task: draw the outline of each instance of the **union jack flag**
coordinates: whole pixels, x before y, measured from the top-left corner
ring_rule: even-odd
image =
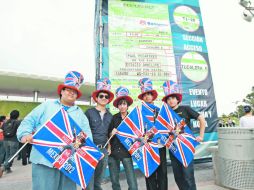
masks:
[[[65,85],[74,86],[78,88],[82,85],[84,79],[82,75],[80,73],[73,71],[72,71],[68,73],[65,79],[64,83]]]
[[[62,108],[53,115],[33,136],[33,145],[47,160],[51,162],[54,167],[58,169],[77,184],[81,186],[84,190],[86,188],[90,180],[99,161],[104,156],[88,137],[75,122],[67,113],[63,108]]]
[[[111,86],[111,81],[107,78],[103,79],[101,79],[97,81],[97,90],[109,90],[110,92]]]
[[[170,108],[170,106],[165,103],[164,103],[161,108],[155,123],[155,125],[159,132],[160,132],[161,136],[160,142],[166,146],[173,154],[184,166],[184,167],[188,167],[189,163],[193,160],[195,151],[195,147],[199,144],[196,140],[192,132],[188,126],[186,124],[183,119]]]
[[[143,115],[145,115],[150,122],[154,123],[157,116],[159,112],[159,108],[153,104],[147,103],[142,101],[142,105],[141,108]]]
[[[144,174],[147,178],[156,170],[160,163],[160,160],[157,140],[156,135],[158,134],[158,130],[154,126],[142,113],[138,107],[135,107],[117,128],[118,132],[117,131],[117,136],[121,142],[129,152],[131,154],[132,158],[137,164],[139,168]]]
[[[147,78],[143,78],[139,80],[139,86],[141,90],[141,92],[145,92],[149,90],[152,90],[152,83],[151,79]]]

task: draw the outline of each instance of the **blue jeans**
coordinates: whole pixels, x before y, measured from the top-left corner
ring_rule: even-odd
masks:
[[[180,190],[196,190],[196,187],[194,173],[194,166],[193,161],[189,164],[187,168],[184,167],[170,151],[169,150],[170,155],[171,163],[173,170],[175,180],[179,189]]]
[[[76,186],[75,182],[74,182],[63,174],[61,171],[55,168],[50,168],[50,167],[38,164],[32,164],[32,189],[35,190],[76,190]]]
[[[120,165],[120,161],[121,161],[124,167],[125,172],[127,180],[128,186],[128,190],[136,190],[138,189],[137,184],[137,178],[136,178],[133,166],[132,158],[127,158],[117,159],[113,157],[110,156],[108,161],[110,176],[112,184],[112,189],[115,190],[121,190],[120,184],[119,181]]]
[[[108,162],[108,156],[107,149],[103,148],[101,150],[104,155],[104,158],[98,162],[98,164],[96,168],[95,169],[93,176],[92,176],[90,181],[86,189],[87,190],[102,190],[101,185],[103,178],[105,174],[105,170]]]
[[[5,153],[4,169],[5,170],[10,170],[11,166],[12,166],[13,160],[12,161],[8,163],[9,159],[17,152],[18,148],[18,142],[14,141],[4,140],[3,145],[4,145]]]

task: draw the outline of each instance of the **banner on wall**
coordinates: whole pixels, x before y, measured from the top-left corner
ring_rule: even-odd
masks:
[[[164,95],[162,85],[165,80],[172,80],[178,82],[181,88],[183,95],[183,100],[182,104],[191,106],[195,110],[203,114],[207,122],[205,134],[205,144],[198,146],[196,153],[196,157],[205,157],[211,155],[204,148],[217,142],[217,126],[218,122],[216,104],[211,72],[202,19],[198,0],[146,0],[140,1],[102,0],[102,4],[101,20],[103,25],[102,32],[103,46],[100,53],[97,42],[97,53],[102,55],[102,74],[98,78],[108,77],[111,81],[113,91],[121,85],[126,87],[130,90],[130,94],[134,100],[133,106],[140,105],[137,97],[140,93],[138,86],[138,80],[144,77],[148,77],[152,79],[153,83],[153,88],[158,91],[159,96],[155,102],[160,108],[161,100]],[[193,120],[190,126],[196,135],[199,131],[199,125],[197,121]],[[100,30],[95,23],[96,31]],[[112,105],[112,111],[115,111]],[[101,1],[97,0],[97,4]]]

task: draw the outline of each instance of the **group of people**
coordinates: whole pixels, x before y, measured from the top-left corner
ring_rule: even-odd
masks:
[[[116,190],[121,189],[119,181],[120,165],[122,161],[129,189],[134,190],[138,189],[137,179],[134,172],[133,163],[130,153],[124,147],[116,136],[117,128],[128,114],[128,107],[133,104],[133,99],[129,94],[129,90],[125,87],[121,86],[116,89],[115,95],[111,91],[111,83],[109,79],[98,80],[97,84],[97,88],[92,94],[92,99],[96,102],[96,106],[87,110],[85,113],[74,102],[81,97],[82,93],[79,89],[83,81],[83,75],[76,71],[71,71],[66,75],[64,83],[59,85],[57,89],[59,98],[53,101],[46,101],[38,106],[23,119],[17,131],[17,138],[22,143],[33,143],[33,133],[39,129],[58,109],[64,108],[69,115],[80,127],[94,143],[104,154],[104,158],[100,160],[90,181],[86,189],[91,190],[102,190],[101,184],[107,164],[109,167],[110,178],[112,183],[112,189]],[[77,185],[57,169],[42,155],[33,147],[29,158],[32,163],[32,188],[38,190],[75,190]],[[195,119],[199,121],[200,125],[200,135],[195,139],[199,142],[203,140],[205,128],[205,121],[204,117],[189,107],[180,105],[182,99],[182,95],[179,90],[177,83],[170,81],[165,81],[163,87],[165,95],[162,100],[170,106],[178,115],[184,119],[188,126],[191,119]],[[146,186],[148,190],[168,190],[167,180],[166,148],[158,141],[160,160],[160,165],[150,177],[145,178]],[[180,190],[196,190],[194,174],[193,162],[186,168],[170,153],[171,162],[173,169],[175,180]],[[157,91],[153,89],[152,82],[149,78],[144,78],[138,81],[142,93],[138,97],[143,103],[152,104],[156,107],[154,117],[154,123],[158,112],[158,108],[153,104],[158,95]],[[112,100],[114,107],[118,109],[118,113],[114,115],[111,114],[107,106]],[[107,141],[111,138],[110,142],[107,145]]]
[[[239,121],[239,125],[236,124],[235,121],[229,118],[228,121],[220,120],[219,123],[219,127],[239,127],[237,126],[241,127],[252,128],[254,127],[254,117],[252,111],[252,109],[250,105],[244,105],[243,107],[243,111],[244,115],[240,117]]]
[[[22,121],[18,119],[20,114],[18,110],[12,110],[8,119],[6,116],[0,116],[0,177],[2,176],[3,172],[10,173],[12,172],[11,168],[13,161],[13,160],[9,161],[12,156],[17,152],[18,148],[22,146],[23,144],[18,142],[16,134],[18,128],[21,122]],[[29,157],[29,153],[30,153],[29,149],[31,149],[31,145],[29,145],[23,149],[18,156],[18,160],[22,159],[22,163],[23,165],[27,165]]]

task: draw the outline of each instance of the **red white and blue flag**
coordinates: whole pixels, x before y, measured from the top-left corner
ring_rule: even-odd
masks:
[[[154,123],[157,116],[159,112],[159,107],[158,107],[153,104],[148,103],[144,102],[142,102],[141,111],[142,109],[142,114],[146,116],[148,118],[150,122]]]
[[[129,152],[131,154],[132,158],[137,164],[140,170],[143,172],[146,177],[148,177],[156,170],[160,163],[159,150],[156,136],[159,134],[158,131],[150,121],[143,115],[138,107],[135,107],[117,128],[118,132],[117,131],[117,136],[121,142]]]
[[[86,188],[90,180],[99,161],[104,156],[94,144],[75,122],[67,113],[64,109],[60,109],[33,135],[33,145],[45,158],[51,162],[54,167],[58,169],[77,184],[81,186],[84,190]]]
[[[170,106],[165,103],[163,103],[155,123],[156,128],[157,128],[161,135],[161,137],[160,142],[166,146],[173,154],[184,166],[184,167],[188,167],[189,163],[193,160],[195,151],[195,147],[200,143],[196,141],[196,140],[192,132],[183,119],[170,108]]]

